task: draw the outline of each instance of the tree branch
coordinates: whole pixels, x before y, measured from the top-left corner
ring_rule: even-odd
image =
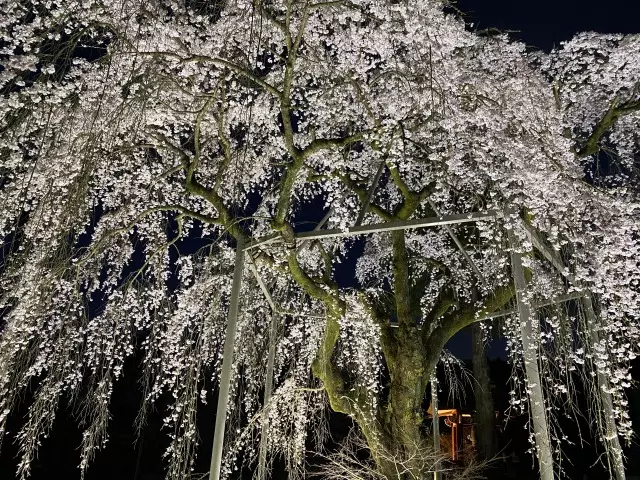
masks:
[[[507,286],[499,287],[490,295],[484,298],[482,306],[479,310],[473,306],[469,306],[457,312],[454,312],[443,318],[440,326],[436,328],[437,334],[434,330],[432,336],[437,337],[441,336],[446,343],[453,335],[467,326],[475,322],[483,316],[497,311],[501,309],[511,301],[515,296],[515,287],[511,284]]]
[[[246,239],[247,235],[238,223],[224,203],[221,197],[215,191],[204,186],[198,182],[195,178],[191,178],[186,183],[185,187],[188,192],[204,199],[211,203],[217,211],[220,219],[220,224],[227,228],[227,229],[232,236],[237,239],[242,238]]]
[[[633,112],[640,111],[640,100],[626,102],[620,105],[617,96],[612,102],[611,106],[601,119],[599,120],[590,136],[586,140],[584,145],[576,152],[579,157],[585,157],[599,153],[600,148],[600,140],[607,132],[611,128],[615,125],[619,117],[629,114]]]
[[[221,98],[222,104],[220,114],[218,121],[218,139],[223,150],[224,160],[216,175],[216,180],[214,190],[218,193],[224,176],[231,162],[231,141],[228,139],[224,130],[224,115],[226,99],[226,91],[223,86]]]
[[[304,158],[306,158],[319,151],[332,148],[341,148],[359,141],[363,140],[366,134],[372,130],[365,130],[345,137],[335,138],[322,138],[313,140],[301,153]]]
[[[324,303],[327,308],[327,322],[322,341],[312,365],[312,373],[321,380],[329,397],[331,408],[335,411],[354,416],[356,412],[353,408],[353,403],[357,400],[352,393],[346,391],[346,380],[340,370],[332,361],[333,354],[340,332],[339,320],[342,316],[346,307],[344,302],[316,283],[301,267],[298,261],[295,249],[289,251],[288,260],[289,271],[296,282],[312,297]]]
[[[218,66],[227,68],[237,74],[244,77],[259,86],[265,91],[280,99],[282,94],[277,88],[262,79],[244,68],[230,61],[219,58],[212,57],[204,55],[193,55],[184,57],[174,52],[168,51],[139,51],[135,50],[132,52],[121,52],[124,54],[129,53],[137,55],[144,55],[156,58],[164,56],[177,59],[181,63],[202,62],[211,63]]]
[[[394,295],[396,306],[396,312],[400,328],[406,328],[414,326],[414,320],[412,315],[411,302],[411,293],[409,281],[409,260],[405,240],[405,234],[403,230],[400,230],[391,232],[392,238],[392,243],[393,257],[392,262]]]

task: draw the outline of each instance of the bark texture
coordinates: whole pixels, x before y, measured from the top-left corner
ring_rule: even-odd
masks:
[[[486,355],[482,329],[478,323],[471,326],[472,340],[472,360],[473,374],[476,381],[474,392],[476,406],[474,419],[476,425],[475,432],[477,453],[479,458],[483,460],[488,460],[493,458],[497,453],[497,441],[495,427],[495,410],[491,388],[490,372],[488,360]]]

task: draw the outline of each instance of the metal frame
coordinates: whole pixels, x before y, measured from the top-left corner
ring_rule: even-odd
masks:
[[[434,480],[441,480],[442,476],[440,470],[440,463],[439,459],[440,453],[440,435],[439,426],[438,403],[438,395],[437,366],[436,366],[432,374],[431,381],[431,394],[432,416],[432,421],[433,443],[436,461],[434,468],[433,476]]]
[[[462,243],[455,234],[452,229],[449,225],[444,225],[445,229],[456,245],[467,262],[468,262],[480,281],[485,285],[487,284],[486,280],[480,270],[475,263],[471,258],[465,249]],[[436,215],[440,216],[440,212],[435,204],[431,199],[427,199],[428,202],[431,208]]]
[[[275,359],[276,338],[278,325],[279,315],[274,301],[268,289],[259,273],[252,257],[250,256],[251,260],[249,266],[271,309],[271,318],[269,336],[269,345],[263,401],[263,408],[267,406],[271,397],[273,386],[273,374]],[[266,469],[267,445],[265,440],[267,431],[267,423],[263,422],[261,430],[257,479],[262,480],[266,479]]]
[[[272,314],[271,321],[269,339],[269,348],[267,364],[267,371],[265,381],[265,385],[263,401],[263,410],[269,403],[273,388],[273,373],[275,360],[276,342],[279,315],[275,310]],[[266,438],[268,425],[266,421],[263,421],[260,438],[258,471],[257,474],[257,480],[265,480],[267,472],[266,470],[267,448]]]
[[[320,230],[334,210],[329,211],[313,231],[294,234],[294,240],[298,243],[297,252],[301,251],[306,241],[347,237],[400,230],[440,226],[444,227],[480,280],[484,283],[484,278],[449,225],[492,220],[505,217],[505,212],[493,211],[441,216],[433,202],[428,200],[437,217],[361,225],[385,164],[381,164],[368,194],[367,203],[363,206],[355,226],[343,230],[337,229]],[[239,239],[237,246],[227,330],[225,340],[222,371],[221,375],[209,480],[219,480],[226,421],[226,413],[229,396],[239,297],[244,266],[244,254],[256,248],[284,243],[282,236],[277,233],[246,243]],[[585,297],[585,292],[563,295],[547,302],[530,305],[523,301],[522,294],[527,288],[520,254],[514,253],[512,257],[512,266],[516,290],[517,309],[511,309],[479,317],[476,321],[481,321],[517,313],[521,316],[523,327],[523,345],[532,332],[524,330],[531,328],[530,309]],[[264,400],[265,406],[271,396],[275,351],[275,338],[279,315],[289,315],[316,316],[289,312],[279,312],[253,261],[249,265],[272,310],[272,316]],[[525,223],[525,228],[534,246],[563,275],[575,284],[575,280],[565,269],[561,261],[549,251],[533,229]],[[610,444],[619,446],[612,414],[610,393],[607,404],[606,394],[603,399],[608,433],[611,429],[614,439]],[[548,429],[545,420],[544,425],[537,425],[536,432],[541,432],[540,444],[536,435],[538,450],[544,458],[549,447]],[[526,374],[541,391],[537,363],[528,367],[525,359]],[[264,428],[260,446],[259,475],[261,479],[265,477],[266,449],[263,441]],[[620,462],[614,459],[615,480],[625,480],[620,449]],[[553,459],[551,463],[541,468],[541,480],[553,480]],[[588,316],[594,315],[590,299],[583,305]],[[544,404],[532,404],[532,411],[542,409],[542,418],[544,418]],[[607,380],[602,373],[598,371],[598,378],[602,388]],[[436,393],[433,417],[437,419],[437,391]],[[438,479],[440,475],[438,465],[433,478]],[[529,350],[531,346],[527,340],[524,349]],[[622,466],[622,476],[618,475],[618,466]],[[534,414],[534,424],[541,417]],[[434,437],[434,448],[439,442]],[[597,331],[591,333],[597,340]],[[433,382],[437,383],[434,372]]]
[[[597,367],[597,376],[605,423],[605,443],[609,444],[609,454],[613,467],[613,471],[616,480],[625,480],[626,476],[624,468],[623,453],[618,437],[612,398],[609,388],[609,380],[601,369]],[[548,247],[536,231],[524,221],[525,232],[532,244],[555,269],[575,287],[582,290],[583,286],[568,270],[559,254]],[[600,342],[599,333],[597,329],[597,321],[590,292],[583,291],[579,296],[582,300],[581,305],[584,311],[591,341],[594,345]]]
[[[511,259],[512,272],[516,289],[516,302],[518,311],[523,352],[524,366],[530,392],[528,396],[540,474],[540,480],[554,480],[554,465],[543,391],[538,362],[536,338],[538,338],[538,332],[534,330],[534,326],[531,320],[531,307],[524,295],[527,289],[527,283],[522,262],[522,254],[516,250],[517,244],[512,230],[507,230],[510,244],[512,248]],[[535,326],[539,330],[539,324]]]
[[[307,232],[298,233],[294,235],[294,239],[299,241],[314,240],[321,240],[331,238],[345,237],[400,230],[467,223],[486,220],[490,220],[503,217],[500,212],[491,210],[486,212],[475,212],[467,214],[452,215],[402,221],[400,220],[374,224],[350,227],[343,230],[339,229],[315,230]],[[244,249],[247,250],[268,245],[283,243],[284,241],[282,237],[279,233],[275,233],[249,243]]]
[[[244,254],[258,247],[282,243],[284,238],[279,234],[273,234],[249,243],[245,245],[244,240],[238,240],[236,248],[236,255],[227,330],[225,340],[222,371],[221,375],[218,400],[209,480],[219,480],[226,422],[226,413],[229,396],[233,358],[235,343],[235,334],[238,312],[239,295],[244,267]],[[344,237],[399,230],[466,223],[494,219],[502,216],[499,211],[477,212],[467,214],[442,216],[404,221],[394,221],[376,224],[352,227],[345,230],[334,229],[320,230],[321,226],[327,221],[332,211],[330,211],[313,231],[295,234],[294,239],[299,242]],[[255,275],[259,285],[275,315],[278,311],[265,284],[260,278],[255,265],[251,262],[250,267]],[[266,454],[262,457],[264,462],[266,458]],[[371,192],[376,188],[374,183]]]

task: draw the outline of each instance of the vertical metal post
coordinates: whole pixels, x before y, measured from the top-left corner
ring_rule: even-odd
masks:
[[[269,348],[265,384],[263,404],[263,414],[267,413],[268,405],[273,389],[273,375],[275,359],[276,343],[276,339],[279,316],[277,312],[273,311],[271,321],[269,340]],[[263,420],[260,439],[259,460],[257,479],[262,480],[266,479],[266,466],[267,446],[266,437],[268,429],[268,422]]]
[[[604,441],[608,457],[616,480],[625,480],[626,476],[624,466],[622,449],[618,437],[614,414],[612,397],[609,391],[609,381],[602,369],[596,366],[599,394],[603,410],[602,414],[605,420],[604,431]],[[596,317],[591,297],[589,295],[585,295],[582,300],[582,304],[585,314],[587,326],[589,330],[590,338],[592,346],[598,345],[601,339],[597,330]]]
[[[529,403],[532,420],[541,480],[554,480],[553,461],[543,393],[537,360],[536,343],[536,333],[532,325],[530,308],[523,295],[527,288],[521,254],[513,251],[511,255],[512,270],[516,291],[516,298],[520,324],[526,377],[528,381],[527,387],[529,391]],[[513,234],[510,230],[508,236],[513,249],[516,245]]]
[[[237,243],[229,311],[223,355],[223,359],[217,407],[211,462],[209,474],[209,480],[219,480],[221,468],[225,431],[227,409],[230,387],[238,312],[238,306],[244,266],[244,238],[238,238]]]
[[[438,404],[438,387],[436,374],[437,370],[437,366],[433,372],[431,379],[431,394],[432,416],[432,425],[433,437],[434,453],[436,458],[436,462],[434,468],[434,480],[441,480],[440,463],[439,459],[440,455],[440,438],[439,427]]]

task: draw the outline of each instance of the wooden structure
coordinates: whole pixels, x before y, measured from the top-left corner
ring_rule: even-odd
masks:
[[[443,430],[439,424],[439,444],[450,451],[451,460],[454,461],[464,460],[465,455],[474,450],[476,443],[476,425],[472,413],[464,413],[458,408],[437,409],[437,420],[444,419],[443,423],[449,430]],[[426,412],[428,418],[433,419],[433,413],[432,405],[431,404]],[[496,418],[500,417],[500,412],[496,411]]]
[[[440,434],[441,444],[450,445],[451,459],[454,461],[461,460],[463,451],[467,450],[471,446],[475,446],[475,432],[472,414],[466,413],[462,413],[458,408],[451,408],[449,409],[437,409],[437,416],[438,422],[442,417],[444,420],[444,425],[449,428],[449,432],[443,432]],[[429,418],[433,418],[433,410],[431,404],[426,413]]]

